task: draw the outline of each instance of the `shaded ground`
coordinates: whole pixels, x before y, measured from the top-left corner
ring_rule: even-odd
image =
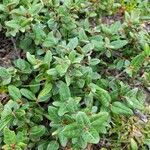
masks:
[[[116,15],[110,16],[106,16],[102,17],[101,22],[102,20],[102,23],[109,25],[110,25],[116,21],[122,21],[124,16],[121,14],[117,13]]]
[[[2,32],[0,32],[0,66],[2,67],[6,67],[6,68],[11,66],[12,65],[12,61],[17,58],[18,58],[19,52],[18,50],[17,52],[14,46],[14,44],[11,38],[8,38],[4,36],[6,35]]]

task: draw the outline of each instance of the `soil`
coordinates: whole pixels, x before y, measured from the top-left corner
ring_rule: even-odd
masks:
[[[101,22],[102,20],[103,25],[104,24],[110,25],[117,21],[121,21],[121,23],[123,19],[123,15],[122,15],[118,13],[118,14],[110,16],[106,16],[102,17]]]
[[[3,32],[0,32],[0,66],[3,67],[7,68],[11,66],[12,66],[12,61],[16,59],[17,57],[18,59],[18,55],[19,51],[18,49],[16,53],[16,50],[14,46],[14,44],[11,38],[7,38]]]

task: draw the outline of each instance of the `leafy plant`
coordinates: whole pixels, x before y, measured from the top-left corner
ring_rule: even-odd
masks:
[[[0,5],[0,24],[7,37],[15,38],[15,47],[20,48],[22,54],[20,58],[13,60],[11,68],[0,67],[0,148],[6,150],[23,150],[27,149],[50,150],[66,149],[77,150],[82,150],[91,148],[95,145],[100,145],[99,149],[138,149],[146,149],[150,147],[149,142],[150,135],[148,131],[150,127],[149,120],[149,112],[146,101],[147,97],[147,91],[150,85],[150,38],[147,25],[147,20],[149,13],[149,5],[148,1],[128,1],[70,0],[64,1],[54,0],[50,1],[44,0],[3,0]],[[7,95],[6,99],[1,98],[1,95]]]

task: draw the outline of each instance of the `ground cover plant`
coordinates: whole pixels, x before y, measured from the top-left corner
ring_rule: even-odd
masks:
[[[150,4],[148,0],[45,0],[0,0],[0,149],[9,150],[119,150],[123,149],[128,150],[146,150],[150,149],[150,109],[149,105],[150,99],[150,18]]]

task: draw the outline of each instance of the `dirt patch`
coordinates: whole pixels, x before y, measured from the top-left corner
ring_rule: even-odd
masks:
[[[117,21],[118,21],[122,22],[123,18],[123,15],[117,14],[116,15],[110,16],[106,16],[102,17],[101,21],[102,21],[103,24],[111,25],[112,24]]]
[[[7,38],[3,32],[0,32],[0,66],[3,67],[7,68],[11,66],[12,66],[12,61],[16,59],[17,58],[18,58],[19,53],[19,49],[18,51],[14,46],[15,42],[14,44],[15,40],[13,38]],[[13,39],[13,41],[11,40]]]

